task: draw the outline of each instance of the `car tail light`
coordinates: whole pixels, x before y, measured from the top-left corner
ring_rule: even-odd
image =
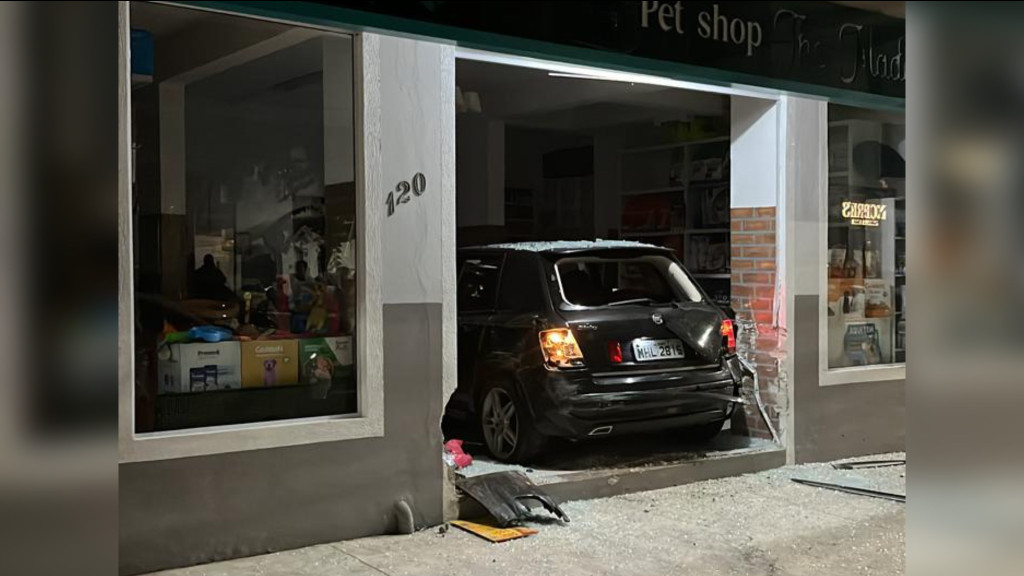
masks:
[[[736,350],[736,339],[734,323],[731,319],[724,319],[721,324],[720,331],[723,340],[723,344],[726,348],[728,353],[734,353]]]
[[[620,342],[616,341],[609,341],[608,344],[608,352],[610,361],[617,364],[623,362],[622,350]]]
[[[542,353],[547,364],[554,367],[563,368],[581,367],[584,365],[582,353],[571,330],[563,328],[540,331],[539,336]]]

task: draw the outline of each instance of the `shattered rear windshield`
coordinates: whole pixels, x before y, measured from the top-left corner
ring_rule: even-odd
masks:
[[[561,259],[556,264],[557,276],[562,297],[567,303],[578,306],[594,307],[624,305],[641,305],[666,304],[678,301],[701,301],[701,294],[676,262],[663,256],[644,256],[632,258],[602,258],[590,257]]]

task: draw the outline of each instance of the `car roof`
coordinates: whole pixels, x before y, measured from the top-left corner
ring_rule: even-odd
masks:
[[[567,254],[590,253],[608,251],[620,252],[624,250],[630,251],[671,253],[671,249],[646,243],[624,240],[599,240],[593,241],[563,241],[502,243],[462,248],[460,251],[514,251],[529,252],[541,254]]]

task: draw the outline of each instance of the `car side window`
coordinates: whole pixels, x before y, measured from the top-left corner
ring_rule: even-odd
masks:
[[[503,256],[490,256],[466,257],[460,264],[457,288],[457,305],[460,312],[469,312],[486,311],[494,309],[501,272]]]
[[[503,311],[520,312],[540,311],[545,307],[542,293],[543,287],[540,274],[539,264],[534,254],[513,252],[507,256],[501,280],[501,284],[498,296],[498,309]]]

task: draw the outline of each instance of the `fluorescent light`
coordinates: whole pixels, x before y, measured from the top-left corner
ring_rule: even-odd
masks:
[[[548,71],[548,77],[571,78],[577,79],[611,81],[618,81],[615,79],[588,74],[567,73]]]
[[[691,90],[700,92],[773,99],[779,95],[778,91],[762,88],[737,84],[721,85],[702,84],[697,82],[679,80],[644,74],[621,72],[586,66],[546,61],[533,58],[502,54],[467,48],[457,48],[455,52],[456,58],[546,71],[550,77],[570,78],[575,79],[613,81]]]

